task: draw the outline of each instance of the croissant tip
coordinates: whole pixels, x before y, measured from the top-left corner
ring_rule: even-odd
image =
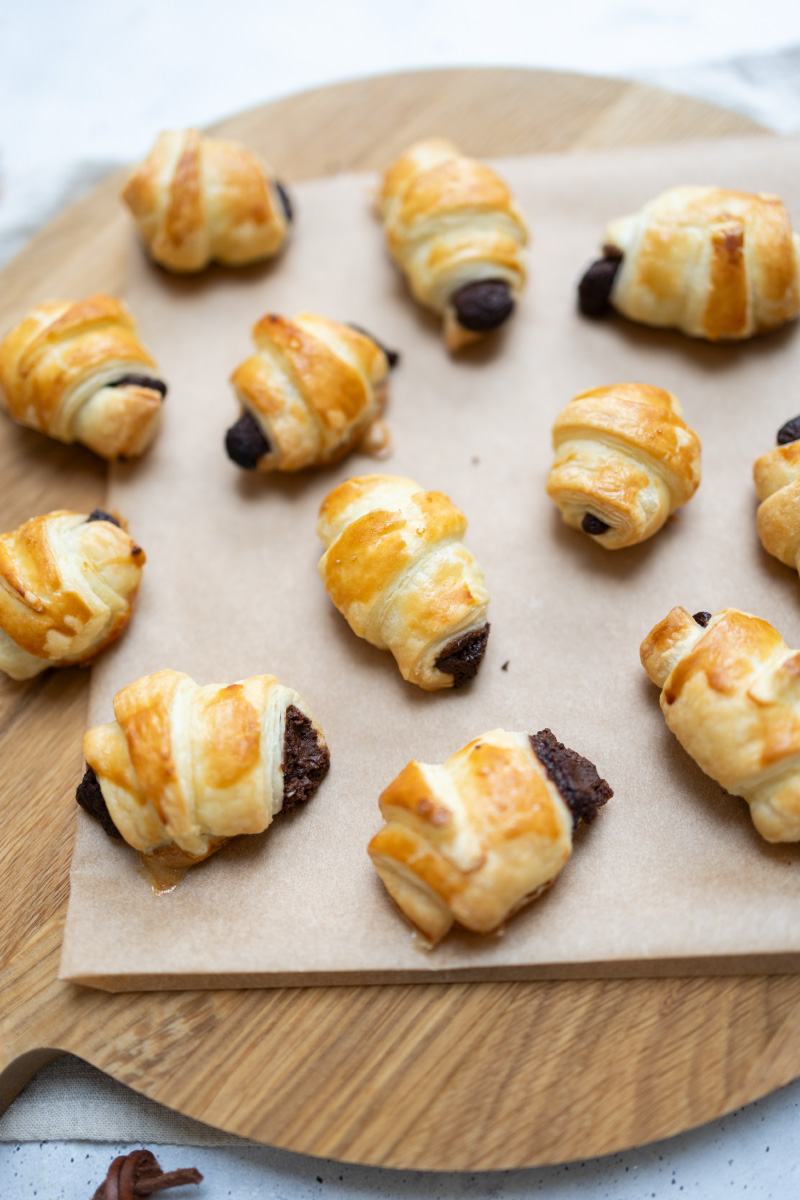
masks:
[[[225,448],[230,459],[244,470],[257,470],[259,459],[270,451],[271,446],[258,423],[250,412],[245,411],[227,431],[225,438]]]
[[[614,794],[608,782],[600,777],[594,764],[583,756],[558,741],[550,729],[546,728],[529,737],[534,753],[561,794],[573,816],[573,830],[582,821],[589,823],[596,817],[598,811]]]
[[[293,704],[286,709],[283,763],[283,799],[281,812],[291,811],[309,800],[317,790],[328,772],[330,765],[330,752],[324,739],[309,717]]]
[[[457,322],[462,328],[474,333],[488,333],[500,327],[513,313],[515,306],[515,300],[508,282],[504,280],[484,280],[466,285],[455,292],[450,299]]]
[[[604,246],[604,257],[591,264],[580,281],[578,288],[578,306],[583,315],[594,318],[599,318],[608,314],[611,309],[610,297],[613,285],[622,260],[622,253],[612,246]]]
[[[110,836],[121,840],[122,836],[114,823],[109,811],[97,776],[92,767],[88,766],[84,776],[76,791],[76,801],[88,815],[97,820],[106,833]]]
[[[466,684],[476,676],[486,651],[490,627],[488,623],[477,629],[471,630],[457,637],[447,644],[435,661],[435,666],[442,673],[453,677],[452,687],[458,688]]]

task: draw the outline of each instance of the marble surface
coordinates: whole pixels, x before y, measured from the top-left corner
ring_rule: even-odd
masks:
[[[39,0],[27,5],[0,5],[0,263],[10,257],[38,227],[114,167],[144,155],[157,129],[209,122],[293,91],[378,72],[451,65],[506,65],[557,68],[636,78],[728,105],[783,134],[800,130],[800,7],[795,0],[707,0],[701,5],[657,0],[564,0],[547,8],[522,0],[406,0],[402,7],[387,0],[306,0],[300,5],[227,0],[223,8],[209,0],[115,0],[74,0],[70,6]],[[158,1153],[164,1168],[196,1164],[206,1177],[200,1188],[168,1193],[176,1196],[304,1199],[311,1196],[426,1198],[546,1196],[565,1200],[592,1195],[620,1200],[674,1197],[683,1191],[705,1198],[745,1194],[763,1200],[800,1196],[800,1172],[796,1152],[800,1130],[800,1082],[716,1122],[666,1142],[597,1160],[550,1168],[475,1175],[416,1173],[351,1167],[244,1143],[213,1146],[223,1135],[160,1108],[69,1057],[42,1071],[0,1121],[0,1193],[1,1199],[90,1197],[114,1156],[142,1144],[168,1143]]]

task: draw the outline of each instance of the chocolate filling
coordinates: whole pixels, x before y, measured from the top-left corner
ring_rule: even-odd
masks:
[[[505,322],[514,310],[515,302],[507,282],[502,280],[486,280],[466,285],[455,292],[450,299],[455,311],[458,322],[463,328],[476,332],[488,332],[497,328]]]
[[[85,774],[76,791],[76,799],[78,803],[88,814],[99,822],[106,833],[110,836],[118,839],[122,838],[111,817],[101,790],[100,784],[94,771],[91,767],[87,767]]]
[[[693,619],[699,626],[706,628],[712,616],[711,612],[701,611],[693,614]]]
[[[110,523],[121,529],[120,523],[114,516],[105,511],[98,508],[98,509],[93,510],[87,519],[87,523],[97,521],[105,521]]]
[[[225,439],[225,445],[228,456],[243,469],[250,470],[256,469],[259,458],[270,451],[271,446],[253,415],[245,410],[233,426],[228,429]]]
[[[394,368],[400,360],[400,356],[399,352],[388,349],[382,342],[373,335],[357,324],[348,321],[348,326],[352,329],[366,337],[381,349],[387,359],[390,369]]]
[[[597,810],[613,796],[613,790],[607,782],[599,776],[594,764],[573,750],[566,747],[557,740],[549,728],[530,736],[532,749],[552,781],[558,789],[573,815],[573,829],[582,821],[591,822],[597,814]]]
[[[584,315],[595,318],[605,316],[610,310],[610,297],[613,284],[623,256],[621,251],[615,247],[606,244],[603,248],[604,257],[591,265],[582,278],[578,288],[579,308]]]
[[[474,678],[477,673],[485,653],[490,627],[488,623],[481,628],[464,633],[449,643],[435,660],[435,667],[443,673],[453,675],[453,688],[459,688]]]
[[[116,388],[128,385],[137,386],[158,392],[163,400],[165,398],[168,390],[167,386],[162,380],[144,375],[132,373],[125,375],[105,386]]]
[[[285,216],[289,224],[293,223],[294,217],[293,205],[290,197],[284,185],[275,180],[275,187],[278,193]]]
[[[317,789],[329,770],[330,756],[327,746],[321,741],[309,718],[294,705],[288,705],[286,712],[283,763],[283,797],[282,812],[291,811],[309,799]]]
[[[612,527],[593,514],[587,512],[582,519],[581,526],[584,531],[592,535],[602,535]]]
[[[800,439],[800,415],[784,423],[778,432],[777,437],[777,444],[782,445],[787,444]]]

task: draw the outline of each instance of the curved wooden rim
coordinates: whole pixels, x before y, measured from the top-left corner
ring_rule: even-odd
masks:
[[[0,919],[4,963],[0,1015],[0,1108],[58,1051],[71,1051],[139,1091],[189,1115],[247,1137],[310,1154],[398,1167],[473,1170],[541,1164],[601,1154],[673,1134],[726,1112],[800,1075],[800,979],[794,977],[467,984],[107,995],[56,981],[73,823],[72,804],[53,803],[77,782],[89,675],[56,671],[29,684],[0,683],[0,765],[6,822],[0,869],[6,900]],[[263,149],[291,180],[337,170],[379,167],[413,138],[437,129],[478,155],[573,150],[695,137],[763,133],[754,123],[711,105],[623,81],[549,72],[485,69],[412,72],[352,81],[290,97],[221,122],[214,129]],[[56,219],[2,273],[0,325],[7,326],[41,296],[123,287],[131,231],[116,198],[118,174]],[[8,527],[47,507],[95,507],[103,501],[105,468],[87,452],[61,446],[4,422],[0,430],[0,466]]]

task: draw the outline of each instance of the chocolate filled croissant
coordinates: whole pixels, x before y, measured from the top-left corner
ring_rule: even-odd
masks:
[[[308,312],[290,319],[269,313],[252,328],[257,352],[236,368],[231,381],[244,412],[225,435],[228,456],[244,469],[291,471],[328,464],[346,456],[378,423],[386,400],[389,372],[399,358],[361,330]]]
[[[733,794],[747,799],[756,829],[769,842],[800,841],[800,652],[790,651],[778,632],[767,621],[733,608],[714,613],[700,612],[692,617],[685,609],[676,606],[647,636],[641,646],[641,661],[650,679],[662,689],[660,703],[668,726],[703,771]]]
[[[579,304],[586,316],[603,316],[611,306],[628,318],[652,326],[676,328],[693,337],[711,340],[742,339],[774,328],[796,317],[800,308],[800,236],[792,231],[790,219],[780,197],[698,186],[682,186],[663,192],[636,213],[613,221],[605,228],[603,258],[590,267],[579,285]]]
[[[416,300],[444,317],[444,332],[447,345],[453,351],[502,325],[510,316],[527,277],[523,251],[529,238],[526,223],[504,181],[491,169],[461,154],[451,142],[437,138],[414,143],[386,172],[378,206],[385,229],[389,251],[405,275]]]
[[[123,688],[113,699],[115,721],[89,730],[82,743],[88,768],[75,796],[79,804],[101,823],[106,832],[167,867],[187,867],[209,856],[236,835],[263,833],[278,812],[291,810],[311,798],[329,769],[329,752],[323,735],[302,698],[271,675],[256,676],[227,686],[199,686],[184,673],[167,669],[142,678]]]
[[[569,526],[582,529],[608,550],[634,545],[657,533],[672,512],[690,499],[700,483],[700,441],[682,419],[680,402],[669,391],[643,384],[627,383],[598,388],[575,397],[558,416],[553,428],[554,463],[547,478],[547,491]]]
[[[234,143],[206,137],[195,129],[160,134],[148,158],[132,173],[122,193],[152,258],[172,272],[192,272],[201,270],[213,261],[233,267],[273,256],[281,250],[289,234],[293,214],[290,199],[268,165],[256,153]]]
[[[496,729],[474,740],[438,766],[411,761],[380,796],[380,808],[386,824],[370,841],[368,852],[385,886],[401,910],[432,944],[438,942],[456,922],[474,932],[487,933],[497,929],[509,916],[550,887],[572,852],[573,831],[581,821],[590,822],[614,792],[590,762],[558,741],[548,728],[532,736]]]
[[[15,680],[29,679],[50,667],[64,667],[88,662],[123,634],[131,615],[146,555],[119,524],[117,518],[100,510],[85,514],[62,510],[31,519],[13,532],[0,535],[0,669]]]
[[[158,376],[156,364],[139,339],[134,320],[123,302],[99,293],[81,302],[55,301],[39,305],[0,342],[0,401],[15,421],[66,443],[80,442],[108,460],[142,455],[154,438],[160,424],[162,401],[168,389]]]
[[[322,503],[317,530],[326,548],[318,566],[330,598],[356,633],[377,647],[392,651],[404,678],[427,690],[461,686],[476,675],[484,654],[489,631],[486,614],[489,598],[480,566],[461,541],[468,522],[458,508],[442,493],[425,491],[412,479],[385,475],[370,475],[350,479],[335,488]]]
[[[764,548],[783,563],[800,571],[800,417],[796,417],[784,424],[778,432],[776,447],[758,458],[754,465],[754,478],[758,497],[761,502],[757,514],[757,529]]]

